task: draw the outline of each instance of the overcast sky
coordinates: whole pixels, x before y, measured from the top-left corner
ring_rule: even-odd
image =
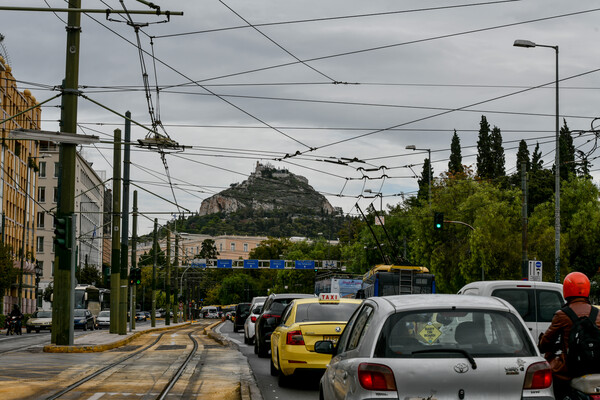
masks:
[[[368,190],[383,194],[383,204],[397,204],[403,196],[414,196],[427,152],[406,150],[407,145],[430,150],[435,177],[447,170],[451,137],[456,129],[462,144],[463,164],[475,166],[477,135],[482,114],[503,133],[507,173],[515,173],[515,157],[519,141],[525,138],[531,153],[539,141],[546,167],[553,165],[555,125],[555,51],[551,48],[514,48],[515,39],[526,39],[542,45],[559,46],[560,114],[572,131],[586,131],[575,137],[575,146],[590,155],[595,183],[600,171],[592,128],[593,119],[600,116],[599,2],[588,0],[445,1],[265,0],[152,0],[164,10],[183,11],[184,16],[160,17],[152,15],[132,15],[134,22],[150,25],[139,28],[140,58],[135,31],[119,15],[83,14],[79,82],[84,95],[121,114],[131,110],[133,120],[151,128],[152,122],[143,84],[142,69],[148,73],[153,114],[164,126],[158,130],[186,148],[182,152],[172,152],[165,157],[173,191],[159,153],[136,147],[132,149],[132,178],[139,188],[140,234],[150,231],[155,216],[161,224],[182,210],[198,211],[202,200],[249,176],[258,160],[306,177],[314,188],[346,212],[355,212],[354,204],[379,206],[380,198],[359,198]],[[39,102],[55,95],[65,71],[66,13],[0,11],[0,33],[5,36],[0,53],[7,53],[19,90],[30,89]],[[105,141],[112,140],[114,130],[125,125],[120,117],[80,97],[78,118],[80,133],[98,135]],[[98,169],[112,176],[112,145],[103,143],[84,148],[82,153]],[[43,106],[43,130],[58,131],[60,99]],[[66,7],[66,2],[58,0],[4,0],[0,6]],[[85,9],[122,9],[121,1],[83,1]],[[150,10],[146,5],[133,0],[123,0],[128,10]],[[147,137],[148,131],[134,125],[132,141]],[[335,164],[355,157],[365,163]]]

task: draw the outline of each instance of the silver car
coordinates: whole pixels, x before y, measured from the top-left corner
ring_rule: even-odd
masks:
[[[250,314],[244,323],[244,342],[247,344],[253,344],[255,336],[255,324],[258,317],[261,314],[263,305],[264,305],[264,299],[263,301],[254,303],[251,305]]]
[[[333,356],[320,382],[320,399],[373,399],[377,398],[400,399],[524,399],[553,400],[552,376],[549,364],[541,356],[523,320],[512,306],[504,300],[493,297],[425,294],[367,298],[350,319],[336,346],[330,341],[320,341],[315,344],[315,351]]]

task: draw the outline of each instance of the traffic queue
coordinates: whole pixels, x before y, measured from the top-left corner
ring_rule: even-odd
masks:
[[[553,329],[556,317],[574,300],[588,303],[589,289],[577,292],[560,284],[520,281],[483,281],[468,284],[456,294],[413,294],[386,296],[374,296],[364,299],[343,298],[337,293],[322,293],[318,295],[285,293],[256,298],[245,304],[244,322],[235,325],[243,327],[244,343],[254,345],[254,352],[261,358],[269,358],[271,376],[277,377],[279,386],[289,386],[295,376],[308,372],[318,371],[320,399],[360,399],[383,398],[442,399],[486,398],[495,399],[564,399],[563,394],[557,395],[553,353],[538,348],[545,332]],[[596,363],[599,371],[590,370],[588,375],[570,377],[565,387],[572,399],[599,400],[600,363]],[[600,345],[600,331],[590,347]],[[588,355],[593,361],[597,355]]]

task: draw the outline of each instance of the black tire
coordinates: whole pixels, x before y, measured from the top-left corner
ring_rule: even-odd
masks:
[[[27,326],[26,331],[28,334],[31,333],[31,328],[28,327]],[[35,331],[38,332],[39,332],[39,330]]]
[[[275,366],[272,357],[270,359],[270,375],[274,377],[278,376],[279,375],[279,371]]]
[[[36,329],[36,333],[40,333],[40,329]]]
[[[235,324],[234,323],[233,332],[236,333],[237,333],[239,329],[237,328]]]
[[[261,345],[260,341],[257,341],[258,355],[259,358],[267,358],[268,356],[268,350],[266,349],[266,345]]]
[[[87,324],[84,324],[83,327],[83,331],[87,331]]]
[[[291,378],[285,375],[281,372],[280,372],[278,376],[278,386],[282,388],[288,387],[290,383],[291,379]]]
[[[248,345],[249,343],[249,341],[246,335],[244,333],[244,343]]]
[[[256,341],[254,344],[254,354],[258,354],[258,350],[257,343]],[[8,331],[7,334],[8,336]]]

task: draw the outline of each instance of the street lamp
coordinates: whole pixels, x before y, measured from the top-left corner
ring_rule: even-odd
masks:
[[[559,47],[555,46],[538,44],[528,40],[515,40],[513,46],[526,48],[541,47],[550,48],[555,50],[555,71],[556,75],[555,80],[555,282],[560,284],[560,167],[559,134],[559,51]]]
[[[413,145],[408,145],[404,148],[415,151],[417,150],[424,151],[428,151],[429,163],[428,176],[429,174],[428,185],[428,198],[430,209],[431,207],[431,185],[432,179],[431,168],[432,170],[431,163],[431,149],[420,149],[415,147],[417,146]]]
[[[36,306],[36,310],[41,307],[40,295],[39,294],[39,284],[41,277],[43,274],[43,268],[39,261],[36,261],[35,266],[35,292]]]

